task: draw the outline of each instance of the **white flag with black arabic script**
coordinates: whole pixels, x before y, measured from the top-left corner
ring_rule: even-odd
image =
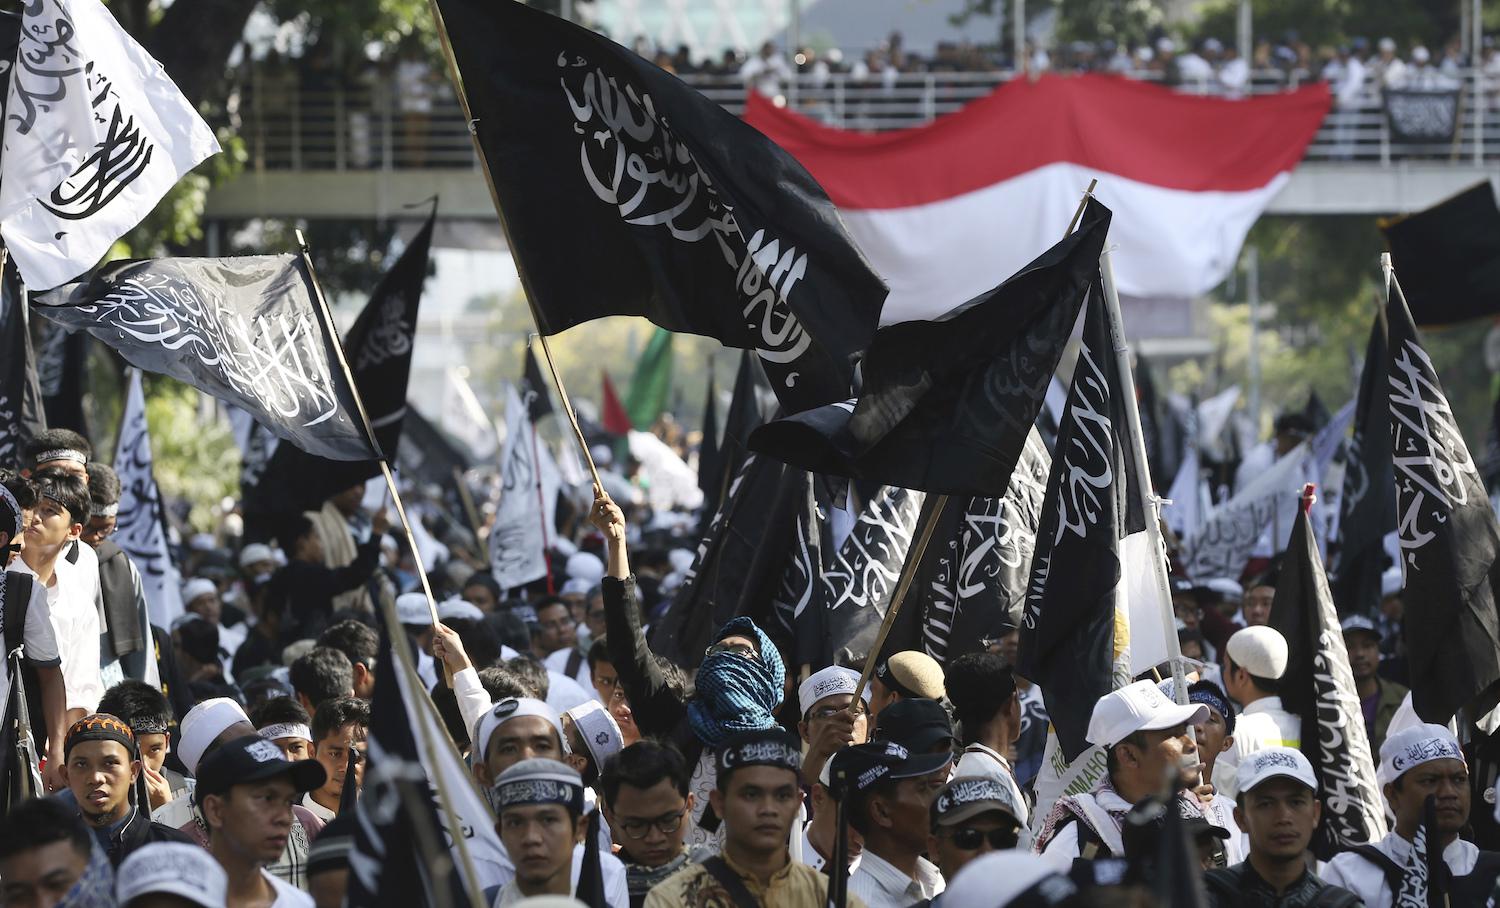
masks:
[[[166,628],[183,613],[178,574],[172,562],[164,527],[162,501],[155,477],[140,369],[135,369],[129,380],[114,465],[121,487],[114,541],[134,563],[139,573],[152,624]]]
[[[547,446],[537,438],[534,424],[530,422],[527,408],[512,385],[507,390],[507,435],[501,461],[502,493],[488,542],[493,576],[502,588],[514,588],[547,576],[547,547],[555,532],[555,506],[560,484],[559,472]]]
[[[179,258],[116,262],[101,268],[90,281],[73,284],[33,298],[33,311],[73,331],[85,330],[143,370],[172,376],[213,397],[244,409],[268,430],[306,452],[334,460],[370,460],[380,458],[361,422],[350,383],[337,363],[333,338],[319,315],[305,261],[291,254],[224,258]]]
[[[98,0],[26,0],[19,49],[6,100],[0,175],[0,231],[27,285],[34,290],[54,288],[93,267],[120,236],[137,225],[184,175],[220,149],[213,133],[157,62],[138,45]]]

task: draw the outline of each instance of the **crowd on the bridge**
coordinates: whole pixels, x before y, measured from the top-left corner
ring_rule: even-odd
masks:
[[[1212,906],[1397,905],[1403,864],[1419,829],[1435,836],[1453,905],[1484,905],[1500,869],[1494,827],[1475,840],[1476,816],[1492,807],[1471,793],[1471,752],[1450,728],[1419,721],[1406,691],[1401,571],[1387,571],[1378,614],[1343,621],[1348,657],[1393,826],[1375,845],[1315,863],[1305,858],[1320,817],[1319,781],[1301,749],[1301,723],[1277,697],[1289,643],[1268,624],[1278,576],[1274,562],[1253,562],[1240,577],[1173,577],[1172,599],[1190,684],[1186,705],[1174,703],[1172,680],[1140,679],[1097,701],[1087,731],[1107,769],[1092,788],[1039,804],[1049,725],[1038,687],[1015,673],[1019,628],[1005,625],[978,650],[943,663],[918,650],[890,653],[861,686],[862,653],[796,671],[788,629],[737,617],[718,630],[695,669],[663,659],[646,640],[693,563],[693,515],[652,511],[636,464],[616,469],[608,446],[595,447],[603,483],[566,492],[552,536],[550,578],[520,589],[500,589],[472,532],[436,498],[415,503],[423,553],[412,553],[357,485],[260,542],[246,542],[238,515],[182,543],[184,615],[165,628],[149,623],[137,569],[109,540],[119,517],[120,483],[79,434],[54,428],[31,441],[23,474],[2,481],[0,539],[7,556],[5,639],[23,641],[25,666],[6,676],[30,684],[45,797],[11,801],[0,831],[0,905],[338,907],[347,891],[381,650],[379,608],[387,602],[416,653],[416,671],[487,799],[510,864],[485,879],[495,906],[577,889],[585,853],[596,849],[609,908],[706,905],[823,906],[833,860],[847,861],[849,906],[1171,905],[1173,881],[1157,875],[1177,834]],[[1307,418],[1292,413],[1277,421],[1277,436],[1245,454],[1235,484],[1243,485],[1310,434]],[[416,576],[417,557],[428,567],[438,602],[435,625]],[[26,758],[9,738],[3,756],[13,783]],[[1427,796],[1436,796],[1437,821],[1423,826]]]

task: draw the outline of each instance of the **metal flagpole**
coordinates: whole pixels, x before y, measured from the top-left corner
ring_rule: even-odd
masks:
[[[544,356],[562,404],[595,485],[602,489],[601,480],[567,393],[555,366],[543,326],[544,322],[537,307],[535,293],[526,268],[519,255],[515,255],[516,245],[512,240],[509,226],[503,211],[483,147],[477,135],[477,122],[473,117],[461,76],[441,13],[436,0],[428,0],[453,87],[468,127],[472,143],[501,227],[512,256],[534,323],[537,327]]]
[[[1167,574],[1167,554],[1160,527],[1160,509],[1162,501],[1153,491],[1129,355],[1118,295],[1114,280],[1110,255],[1107,247],[1101,258],[1100,264],[1111,338],[1119,374],[1125,385],[1124,401],[1128,436],[1137,474],[1130,477],[1143,506],[1146,519],[1146,534],[1153,554],[1152,579],[1162,602],[1166,604],[1161,613],[1174,685],[1174,697],[1180,705],[1188,702],[1181,652],[1171,608],[1171,589]]]
[[[412,527],[388,462],[376,439],[365,407],[344,353],[339,335],[316,274],[305,235],[298,228],[296,237],[312,288],[316,306],[335,353],[338,364],[349,386],[362,427],[370,444],[377,454],[380,468],[406,536],[434,625],[440,623],[436,610],[435,601]],[[462,826],[448,801],[446,793],[434,775],[434,783],[447,820],[449,834],[459,849],[468,871],[467,884],[478,879],[464,843]],[[393,648],[404,647],[406,641],[400,624],[395,621],[394,607],[379,597],[381,610]],[[476,908],[484,908],[483,896],[470,891],[469,895]],[[417,687],[435,713],[426,689],[418,682]],[[436,766],[428,741],[429,759]]]
[[[907,553],[898,582],[875,641],[868,655],[850,706],[850,711],[856,713],[864,710],[862,695],[872,676],[881,651],[908,592],[924,553],[948,503],[949,495],[941,494],[924,504],[923,516],[919,520],[914,543]],[[1064,239],[1075,230],[1097,185],[1097,179],[1093,179],[1085,191],[1064,235]]]

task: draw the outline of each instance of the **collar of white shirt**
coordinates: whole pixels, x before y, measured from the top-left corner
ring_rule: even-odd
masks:
[[[925,858],[918,857],[915,880],[873,852],[867,850],[862,853],[857,876],[869,878],[874,891],[889,897],[892,901],[883,904],[896,904],[907,905],[914,901],[933,898],[944,890],[945,882],[938,868]],[[871,908],[877,908],[876,904],[866,899]]]
[[[1281,700],[1278,696],[1270,696],[1256,700],[1243,707],[1240,714],[1244,715],[1273,711],[1284,711]]]
[[[1479,850],[1475,845],[1457,837],[1443,852],[1444,861],[1455,876],[1466,876],[1473,872],[1476,863]],[[1401,866],[1405,866],[1413,844],[1394,831],[1390,831],[1376,846]]]

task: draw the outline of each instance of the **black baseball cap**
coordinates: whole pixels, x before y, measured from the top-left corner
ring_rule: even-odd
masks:
[[[954,736],[951,721],[945,709],[936,700],[920,698],[907,698],[895,702],[881,710],[877,717],[875,738],[900,744],[908,750],[914,752],[929,752],[946,739],[951,742]]]
[[[275,743],[256,736],[246,736],[226,743],[201,760],[199,765],[194,798],[201,804],[204,797],[213,794],[223,794],[236,785],[255,783],[285,774],[298,792],[306,792],[319,788],[326,782],[327,772],[317,760],[287,761]]]
[[[936,753],[912,753],[899,743],[888,741],[876,740],[865,744],[846,747],[835,753],[830,762],[830,779],[837,788],[841,772],[850,792],[863,792],[888,779],[895,781],[929,775],[948,766],[952,760],[952,752]]]

